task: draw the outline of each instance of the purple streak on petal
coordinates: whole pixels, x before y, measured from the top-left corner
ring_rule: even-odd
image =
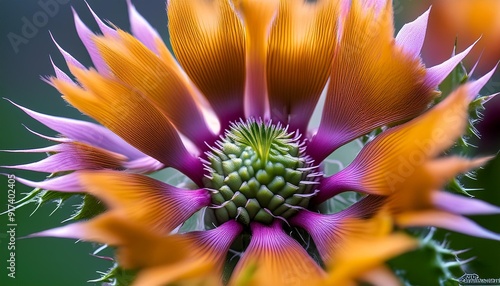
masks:
[[[311,202],[314,204],[319,204],[335,196],[336,195],[346,191],[355,191],[364,192],[360,181],[360,177],[358,173],[355,169],[352,164],[351,165],[337,173],[329,177],[324,178],[321,183],[319,187],[318,186],[319,191],[317,195],[313,197]]]
[[[88,52],[91,59],[98,72],[104,75],[109,75],[109,70],[107,65],[104,60],[101,56],[97,47],[92,38],[96,35],[82,22],[78,15],[76,11],[72,8],[73,15],[74,19],[75,27],[80,38],[85,47]]]
[[[147,47],[152,51],[158,53],[156,46],[156,39],[162,39],[157,32],[147,21],[147,20],[142,17],[135,8],[131,1],[132,0],[127,0],[127,4],[129,12],[130,23],[131,25],[131,30],[134,36],[138,39]]]
[[[53,41],[57,47],[67,63],[72,65],[80,69],[85,70],[86,70],[86,68],[72,56],[67,52],[57,43],[52,34],[52,33],[49,32],[50,35]]]
[[[76,222],[78,223],[74,223],[60,227],[55,228],[31,234],[24,237],[23,238],[46,237],[68,238],[73,239],[83,239],[85,231],[84,223],[80,222]]]
[[[58,79],[68,83],[75,84],[73,80],[65,73],[57,67],[54,63],[52,59],[52,57],[49,57],[54,70],[55,74],[57,78]],[[49,84],[51,84],[50,82]]]
[[[414,21],[410,23],[405,24],[398,33],[396,37],[396,43],[404,49],[404,51],[414,56],[415,58],[419,56],[424,42],[427,28],[429,14],[431,9],[430,7],[427,11],[420,16]]]
[[[46,148],[27,150],[33,152],[38,152],[42,151],[51,152],[58,152],[44,159],[37,162],[21,165],[3,166],[1,167],[8,168],[19,169],[50,173],[54,173],[86,169],[121,169],[127,158],[123,155],[116,153],[97,147],[81,143],[64,143]]]
[[[38,182],[30,181],[16,176],[16,180],[21,183],[28,186],[48,190],[73,193],[83,192],[83,187],[80,183],[75,173],[70,174],[66,175],[49,179],[44,181]]]
[[[381,12],[381,11],[387,4],[387,0],[366,0],[361,2],[364,4],[365,9],[369,9],[373,8],[374,10],[377,14]]]
[[[383,205],[385,198],[380,196],[369,196],[345,209],[337,213],[328,215],[318,213],[305,210],[299,212],[298,214],[291,218],[290,223],[305,229],[310,234],[314,241],[323,260],[330,260],[332,254],[335,246],[339,245],[344,236],[350,231],[356,231],[356,229],[347,229],[345,225],[343,225],[343,221],[347,219],[366,219],[372,217]]]
[[[103,127],[93,123],[66,118],[47,115],[33,111],[27,108],[21,106],[7,99],[7,100],[33,118],[50,128],[60,133],[64,136],[76,141],[80,141],[98,147],[109,150],[113,152],[122,154],[126,156],[131,160],[137,159],[147,156],[127,143],[115,134]]]
[[[496,71],[498,64],[493,68],[493,69],[482,77],[474,81],[468,83],[469,85],[470,98],[469,98],[471,101],[474,100],[479,93],[480,91],[487,83]]]
[[[327,158],[330,154],[343,145],[347,143],[352,140],[354,130],[338,130],[332,131],[326,130],[320,127],[311,139],[307,150],[309,155],[315,159],[316,161],[320,162]]]
[[[444,212],[438,215],[434,212],[423,212],[422,214],[414,215],[411,219],[407,219],[402,226],[409,227],[422,227],[433,226],[469,235],[478,237],[491,239],[496,240],[500,240],[500,234],[495,233],[488,230],[480,226],[471,220],[461,216]]]
[[[86,0],[85,2],[89,10],[93,16],[101,31],[105,36],[108,36],[115,37],[117,34],[116,30],[113,29],[106,25],[97,15],[92,9],[90,5],[89,5]]]
[[[37,162],[27,164],[7,166],[0,166],[6,168],[27,170],[50,173],[54,173],[87,169],[101,169],[106,168],[102,162],[98,161],[94,158],[88,158],[88,156],[84,156],[80,150],[71,144],[63,144],[59,146],[61,147],[60,153],[55,154]],[[110,154],[111,157],[117,154]],[[125,156],[121,159],[125,161]],[[114,158],[117,162],[119,160]]]
[[[424,84],[429,88],[436,88],[451,72],[468,54],[475,45],[477,41],[472,45],[462,52],[452,57],[446,61],[438,65],[429,68],[428,67]]]
[[[232,243],[237,236],[242,232],[243,228],[241,224],[233,220],[229,220],[216,228],[206,231],[198,231],[186,234],[189,235],[194,235],[198,237],[201,244],[213,249],[219,253],[226,253],[229,249]]]
[[[124,166],[129,172],[140,173],[149,173],[165,168],[165,165],[153,158],[148,156],[144,156],[146,157],[139,158],[125,163]]]
[[[438,208],[445,211],[450,212],[457,214],[470,215],[493,214],[500,214],[500,207],[495,206],[483,201],[446,192],[439,191],[433,193],[431,198],[434,205]]]

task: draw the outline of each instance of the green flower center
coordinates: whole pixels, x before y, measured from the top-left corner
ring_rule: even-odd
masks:
[[[254,120],[243,122],[233,123],[226,132],[224,137],[213,146],[210,151],[206,153],[208,159],[204,161],[208,174],[205,179],[205,187],[211,191],[212,208],[214,212],[217,223],[221,224],[229,220],[234,219],[245,225],[255,221],[266,224],[272,223],[275,218],[285,220],[296,214],[299,210],[308,206],[310,198],[315,195],[315,188],[322,174],[318,171],[318,167],[313,165],[313,161],[305,152],[305,144],[300,141],[300,134],[289,132],[279,124],[275,125]]]

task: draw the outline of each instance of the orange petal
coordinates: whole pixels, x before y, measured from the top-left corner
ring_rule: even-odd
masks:
[[[375,8],[367,9],[362,5],[360,0],[354,0],[343,24],[343,33],[334,58],[332,71],[325,105],[319,129],[310,146],[313,151],[315,159],[321,160],[338,147],[381,126],[406,120],[416,116],[423,112],[436,94],[433,90],[422,86],[426,71],[421,61],[406,53],[396,45],[393,36],[392,1],[386,1],[386,4],[378,14]]]
[[[136,224],[125,218],[118,211],[109,211],[87,222],[80,223],[83,228],[81,239],[89,241],[98,242],[111,245],[117,247],[117,258],[121,266],[127,269],[134,269],[148,267],[153,267],[159,265],[171,265],[187,258],[189,254],[189,244],[176,235],[170,236],[162,236],[161,238],[149,229],[142,225]]]
[[[299,127],[304,131],[330,74],[336,40],[337,26],[337,19],[339,15],[339,1],[330,0],[314,1],[292,0],[294,1],[281,1],[279,11],[272,28],[269,41],[267,65],[267,81],[272,119],[287,123],[291,114],[289,123],[291,130],[295,130]]]
[[[83,171],[79,173],[80,183],[85,187],[85,191],[95,196],[104,201],[109,208],[135,223],[146,226],[151,229],[167,234],[186,220],[195,212],[203,207],[208,205],[210,201],[210,197],[207,191],[203,189],[197,190],[184,190],[168,185],[149,177],[141,175],[124,173],[116,171]]]
[[[464,158],[454,156],[435,160],[425,163],[420,166],[415,166],[412,174],[405,178],[398,176],[390,177],[394,181],[390,181],[395,187],[395,192],[389,196],[387,207],[393,213],[397,213],[408,210],[425,209],[433,208],[434,206],[432,195],[446,183],[459,174],[467,172],[484,164],[491,158],[486,158],[471,160]]]
[[[389,236],[373,238],[355,239],[349,241],[337,254],[332,260],[328,267],[329,268],[327,282],[325,285],[343,285],[348,282],[362,277],[366,273],[379,267],[384,261],[417,247],[418,241],[404,234],[394,234]]]
[[[367,282],[371,285],[380,286],[398,286],[402,285],[400,280],[396,276],[392,270],[385,266],[379,266],[362,274],[359,278],[359,280]]]
[[[169,0],[167,9],[169,22],[170,40],[176,57],[186,72],[208,99],[215,111],[220,116],[221,121],[228,122],[243,117],[243,99],[245,79],[245,64],[244,35],[243,26],[227,0],[206,1],[202,0]]]
[[[297,242],[282,231],[281,222],[276,222],[271,226],[266,226],[256,223],[252,224],[252,237],[249,246],[233,272],[229,285],[314,285],[314,282],[324,277],[324,272],[319,266]]]
[[[173,283],[180,286],[184,285],[187,286],[193,285],[206,286],[221,286],[223,285],[218,277],[211,272],[213,268],[211,263],[198,260],[187,260],[171,265],[164,265],[150,268],[140,271],[131,286],[158,286],[169,285]]]
[[[202,166],[198,159],[189,154],[172,124],[153,106],[140,94],[119,82],[108,78],[103,77],[93,70],[87,71],[71,67],[72,72],[79,80],[86,89],[57,79],[52,79],[52,83],[63,95],[66,100],[82,112],[92,117],[135,147],[166,165],[174,167],[192,178],[196,178],[198,174],[202,172]]]
[[[468,84],[461,87],[436,106],[419,117],[402,125],[390,129],[382,133],[364,147],[352,163],[342,171],[326,179],[322,188],[331,191],[317,194],[317,200],[321,201],[331,196],[338,186],[372,194],[385,195],[404,190],[410,187],[416,188],[420,187],[428,189],[432,186],[436,187],[443,182],[443,178],[436,177],[440,175],[427,172],[424,168],[429,161],[452,146],[457,138],[465,131],[468,114],[468,105],[471,99],[471,92]],[[443,168],[441,163],[441,175],[445,175],[444,170],[453,172],[459,171],[464,162],[460,162],[456,170]],[[410,182],[418,184],[412,187]],[[438,168],[435,164],[433,168]]]
[[[301,211],[289,220],[292,225],[301,227],[310,234],[323,261],[330,261],[338,249],[342,247],[346,240],[360,237],[385,235],[392,229],[391,221],[382,217],[373,218],[385,202],[385,198],[376,196],[369,195],[369,196],[357,202],[351,206],[339,212],[332,214],[322,214],[305,210]]]
[[[183,75],[178,65],[162,61],[157,55],[138,40],[128,33],[118,30],[117,33],[118,37],[95,37],[94,41],[102,56],[115,77],[151,102],[155,106],[174,124],[178,130],[199,145],[213,137],[199,109],[189,88],[183,79]],[[188,113],[190,120],[185,120]]]
[[[245,117],[269,118],[269,104],[267,90],[267,73],[266,69],[268,48],[269,35],[279,7],[279,0],[234,0],[234,6],[245,27],[246,76],[244,100]]]

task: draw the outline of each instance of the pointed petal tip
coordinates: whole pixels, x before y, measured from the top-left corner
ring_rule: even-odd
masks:
[[[82,239],[85,234],[85,226],[80,223],[74,223],[68,225],[47,230],[34,233],[21,237],[21,239],[44,237],[66,238],[73,239]]]
[[[498,67],[499,63],[497,63],[494,68],[480,78],[476,80],[469,83],[470,100],[473,100],[479,94],[481,90],[488,82],[496,71]]]
[[[455,194],[442,191],[432,193],[432,200],[434,205],[441,210],[451,212],[456,214],[469,215],[479,215],[496,214],[500,214],[500,207],[496,206],[480,200]]]
[[[437,87],[452,71],[470,52],[478,42],[480,40],[478,39],[466,49],[460,53],[453,56],[449,59],[440,64],[434,66],[429,68],[427,68],[427,72],[425,82],[428,87],[433,88]]]

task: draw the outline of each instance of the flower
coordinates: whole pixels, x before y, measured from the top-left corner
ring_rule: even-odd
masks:
[[[346,285],[362,280],[381,285],[399,283],[383,264],[385,260],[417,247],[419,241],[395,229],[416,226],[435,226],[491,239],[500,239],[500,235],[487,231],[461,215],[500,213],[499,207],[439,190],[456,175],[483,165],[489,158],[470,159],[454,156],[441,157],[466,130],[469,103],[474,100],[494,71],[461,86],[444,99],[436,88],[469,52],[472,46],[439,65],[427,68],[419,57],[425,35],[428,12],[406,26],[393,38],[392,1],[334,1],[170,0],[167,7],[171,41],[175,58],[152,27],[128,1],[132,34],[105,24],[92,12],[103,35],[94,35],[74,13],[76,29],[94,64],[94,68],[86,68],[57,44],[74,78],[67,75],[54,64],[55,76],[45,79],[60,92],[65,100],[101,125],[41,114],[20,106],[28,115],[60,133],[62,137],[47,139],[60,143],[49,147],[17,152],[49,152],[51,156],[38,162],[7,167],[53,173],[52,177],[40,183],[18,178],[25,185],[66,194],[85,194],[104,203],[107,209],[94,213],[91,218],[29,235],[73,238],[116,246],[116,259],[121,268],[139,270],[133,285],[162,285],[170,283],[217,285],[223,282],[233,285]],[[341,146],[377,129],[382,132],[364,146],[351,164],[333,175],[325,175],[322,162]],[[354,191],[365,195],[347,208],[332,213],[321,204],[347,191]],[[186,176],[190,182],[174,186],[147,175],[162,168],[174,168]],[[318,130],[307,128],[325,86],[326,97]],[[222,279],[228,253],[236,253],[240,258],[231,275]],[[183,228],[193,217],[198,226]],[[306,241],[310,236],[315,246]]]

